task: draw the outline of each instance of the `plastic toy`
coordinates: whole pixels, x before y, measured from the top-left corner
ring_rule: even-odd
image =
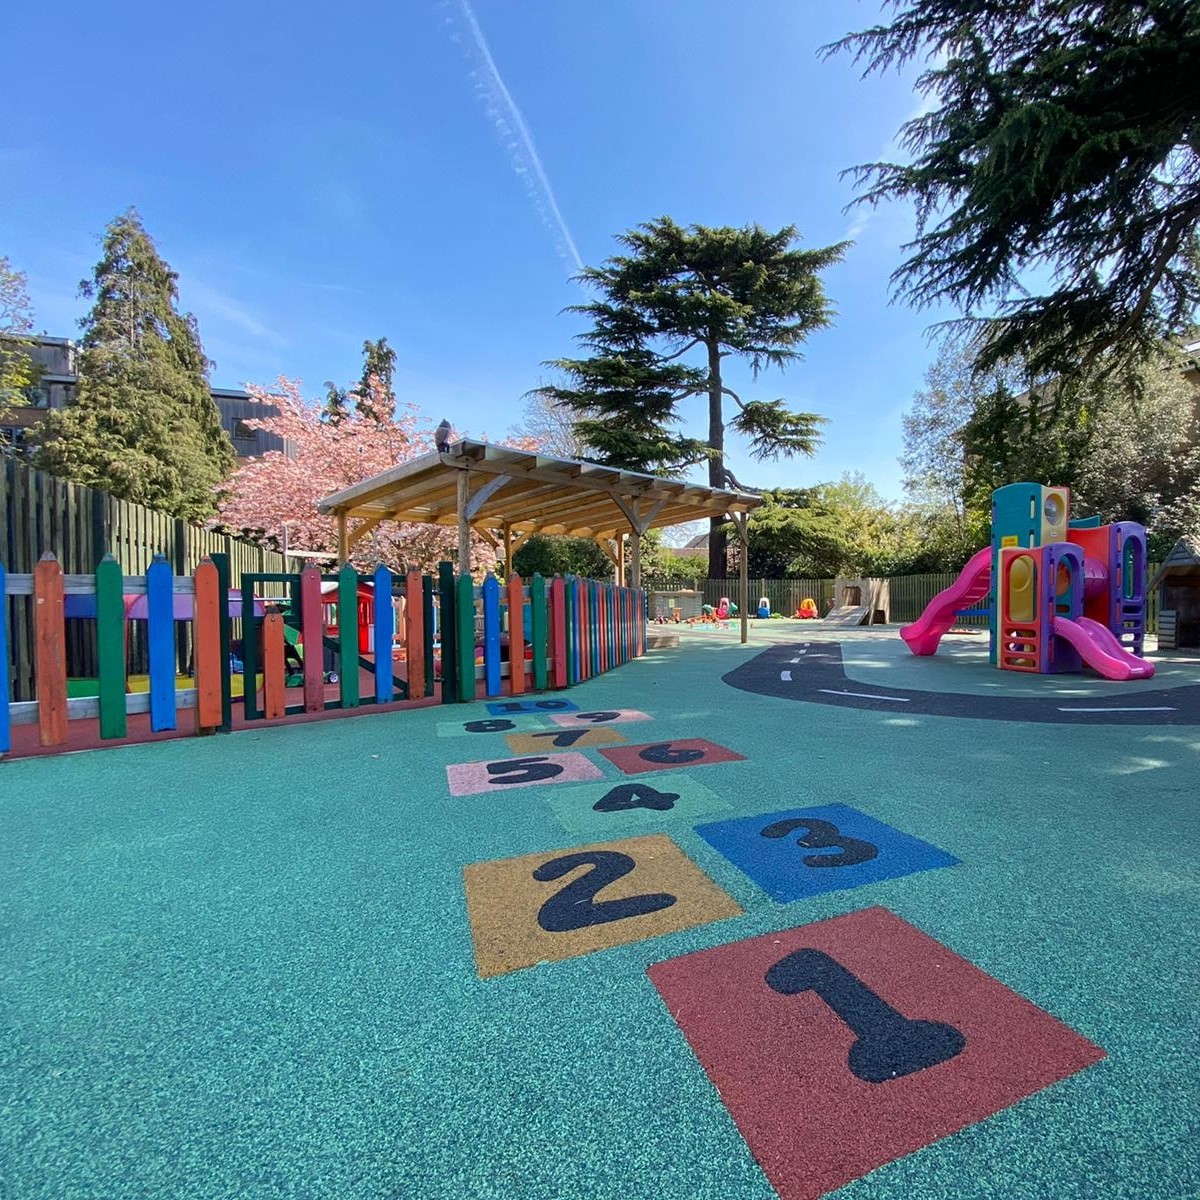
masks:
[[[1144,660],[1146,532],[1143,526],[1129,521],[1099,526],[1094,518],[1070,521],[1070,490],[1020,482],[993,492],[992,545],[975,553],[953,584],[933,598],[919,619],[899,632],[915,655],[931,655],[962,609],[991,600],[991,661],[1000,669],[1036,673],[1079,672],[1084,664],[1108,679],[1123,680],[1152,677],[1155,666]]]
[[[768,597],[761,597],[758,604],[757,615],[760,619],[768,619],[770,616],[770,602]]]
[[[801,619],[817,619],[819,615],[818,607],[815,600],[811,598],[804,598],[795,613],[795,617]]]

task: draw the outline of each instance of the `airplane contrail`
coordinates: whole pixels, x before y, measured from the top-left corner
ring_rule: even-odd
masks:
[[[451,0],[459,11],[469,34],[470,45],[464,46],[464,51],[472,65],[476,93],[483,102],[486,113],[509,155],[512,168],[521,181],[543,224],[554,238],[556,252],[576,270],[583,271],[584,265],[558,204],[527,124],[499,72],[469,0]],[[461,40],[452,33],[453,41]]]

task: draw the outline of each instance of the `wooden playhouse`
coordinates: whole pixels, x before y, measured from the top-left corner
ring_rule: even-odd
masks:
[[[1148,591],[1159,590],[1158,641],[1160,649],[1200,648],[1200,537],[1182,537],[1177,543],[1150,582]]]

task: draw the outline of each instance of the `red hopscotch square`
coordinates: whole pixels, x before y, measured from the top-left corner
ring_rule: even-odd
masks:
[[[671,739],[658,742],[626,746],[597,748],[601,754],[627,775],[652,771],[676,769],[722,762],[745,760],[743,755],[704,739]]]
[[[985,1118],[1106,1057],[1104,1050],[886,909],[873,908],[653,964],[648,973],[781,1200],[813,1200],[871,1170]],[[865,1082],[849,1066],[856,1034],[812,989],[785,996],[765,983],[767,972],[795,951],[822,951],[906,1019],[948,1024],[966,1039],[959,1050],[938,1063],[880,1082]],[[856,1014],[880,1011],[868,1001]]]

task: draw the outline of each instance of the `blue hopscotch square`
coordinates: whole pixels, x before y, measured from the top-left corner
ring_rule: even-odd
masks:
[[[836,804],[790,810],[698,825],[695,831],[778,902],[786,903],[831,891],[842,890],[922,871],[955,865],[960,860],[931,844],[904,833],[850,806]]]

